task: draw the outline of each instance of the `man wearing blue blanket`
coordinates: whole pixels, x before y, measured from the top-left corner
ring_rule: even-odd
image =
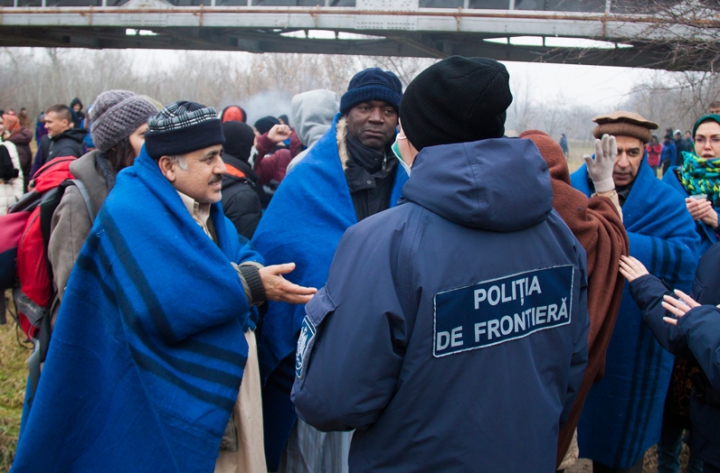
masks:
[[[144,145],[133,165],[118,174],[116,184],[98,215],[69,280],[34,403],[20,438],[13,472],[213,472],[266,472],[263,452],[259,377],[253,331],[257,320],[253,307],[269,299],[305,303],[316,290],[296,286],[282,277],[293,265],[262,267],[260,255],[240,243],[234,225],[224,217],[220,203],[224,166],[221,156],[225,139],[215,110],[192,102],[175,102],[150,119]]]
[[[322,430],[355,430],[348,459],[351,473],[466,472],[554,473],[559,430],[571,411],[587,362],[588,333],[586,252],[552,206],[553,194],[548,166],[532,140],[503,138],[506,110],[512,100],[507,69],[495,60],[453,56],[425,69],[407,88],[400,107],[401,131],[398,154],[412,169],[398,206],[361,221],[343,235],[330,269],[327,285],[308,303],[298,343],[293,400],[302,419]]]
[[[363,219],[396,205],[407,176],[390,148],[395,138],[402,91],[401,83],[393,73],[376,68],[369,68],[357,73],[350,82],[347,92],[341,97],[340,110],[330,128],[286,178],[274,196],[253,237],[253,243],[269,264],[291,261],[296,263],[297,269],[289,276],[290,280],[303,286],[320,287],[325,284],[329,268],[339,241],[346,229]],[[349,435],[323,435],[300,423],[290,437],[297,418],[289,397],[294,375],[294,356],[297,339],[304,313],[302,307],[283,303],[270,303],[258,344],[261,373],[263,377],[263,400],[266,456],[269,471],[326,473],[341,473],[346,470]],[[287,444],[288,448],[283,463],[280,458]]]
[[[615,328],[608,348],[604,378],[593,386],[587,398],[578,428],[580,456],[593,459],[594,473],[617,472],[642,473],[644,451],[659,441],[664,403],[673,365],[673,356],[659,344],[643,320],[642,312],[633,300],[626,283]],[[592,133],[598,139],[608,134],[614,138],[602,142],[617,144],[597,151],[614,155],[613,179],[622,208],[623,220],[630,241],[630,255],[641,261],[651,273],[672,287],[686,291],[690,288],[696,267],[699,238],[695,230],[695,224],[686,209],[684,199],[668,185],[657,179],[644,157],[644,147],[651,139],[651,131],[659,126],[632,112],[619,111],[592,119],[598,124]],[[571,176],[572,186],[590,196],[595,191],[591,177],[596,171],[597,162],[587,156],[585,164]]]

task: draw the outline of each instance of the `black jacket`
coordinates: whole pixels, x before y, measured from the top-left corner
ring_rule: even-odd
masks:
[[[72,156],[79,157],[83,155],[83,139],[87,133],[87,131],[82,129],[71,129],[50,138],[51,142],[47,157],[44,157],[44,164],[58,156]]]
[[[222,204],[225,214],[235,226],[239,234],[251,240],[262,215],[262,209],[259,197],[255,189],[255,183],[257,176],[248,164],[226,153],[222,157],[229,171],[223,176],[222,185]],[[240,178],[236,170],[245,176]]]

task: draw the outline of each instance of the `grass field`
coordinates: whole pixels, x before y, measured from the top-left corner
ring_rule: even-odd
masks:
[[[18,340],[21,331],[17,330],[17,326],[8,312],[7,317],[8,323],[0,326],[0,473],[9,471],[16,447],[22,410],[27,372],[26,361],[31,352],[27,347],[21,346]],[[9,292],[5,295],[9,298]]]

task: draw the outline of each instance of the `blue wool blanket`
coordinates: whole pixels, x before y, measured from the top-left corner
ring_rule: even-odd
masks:
[[[268,264],[294,262],[297,268],[286,277],[291,281],[302,286],[321,288],[325,285],[332,260],[339,241],[346,229],[358,222],[338,150],[336,127],[341,115],[337,114],[330,128],[310,150],[307,155],[286,177],[276,192],[255,233],[252,242],[254,246],[263,256]],[[305,314],[304,306],[271,301],[261,329],[258,347],[261,374],[266,381],[284,359],[295,352],[299,330]],[[269,379],[263,389],[263,406],[265,413],[266,458],[271,472],[277,463],[295,419],[294,409],[290,401],[290,391],[294,377],[294,364],[278,376],[283,380]],[[395,206],[401,195],[402,188],[409,177],[399,165],[389,206]]]
[[[231,262],[261,261],[260,256],[240,245],[235,227],[224,217],[220,204],[212,204],[211,218],[219,243],[214,243],[193,219],[174,188],[143,149],[133,166],[121,172],[97,219],[75,265],[67,287],[33,405],[19,441],[12,472],[213,472],[220,443],[238,394],[248,351],[243,331],[249,324],[250,311],[241,282]]]
[[[608,348],[604,378],[593,386],[585,403],[578,428],[578,439],[581,455],[614,468],[627,468],[635,464],[649,447],[659,440],[664,403],[673,364],[673,356],[661,347],[644,321],[641,311],[632,298],[626,281],[615,328]],[[699,240],[694,223],[686,209],[684,199],[673,189],[656,178],[644,158],[633,186],[622,208],[624,223],[629,238],[630,254],[641,261],[649,271],[672,287],[687,291],[691,286],[696,268]],[[588,196],[592,194],[588,179],[587,169],[585,164],[571,176],[571,185]]]

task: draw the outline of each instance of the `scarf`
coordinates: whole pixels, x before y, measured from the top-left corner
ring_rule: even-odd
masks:
[[[260,259],[259,255],[240,245],[234,226],[224,217],[220,203],[212,204],[211,217],[217,236],[217,244],[208,237],[192,217],[174,188],[143,149],[133,165],[119,173],[114,188],[100,211],[70,277],[33,404],[19,442],[12,471],[75,472],[118,471],[148,472],[212,472],[221,440],[237,398],[248,350],[243,328],[251,313],[239,278],[231,263]]]
[[[679,168],[679,178],[682,185],[689,195],[706,194],[715,207],[718,205],[718,200],[720,196],[720,158],[709,159],[700,157],[693,153],[684,151],[682,153],[684,162]]]
[[[387,168],[387,164],[390,159],[394,159],[394,156],[386,150],[380,151],[376,150],[365,145],[348,133],[346,137],[346,144],[350,158],[353,162],[363,168],[371,174],[375,174],[383,168]]]

